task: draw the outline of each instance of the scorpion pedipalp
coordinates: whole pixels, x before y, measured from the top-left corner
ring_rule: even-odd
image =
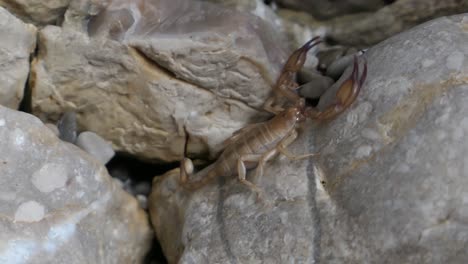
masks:
[[[355,55],[353,65],[353,70],[349,78],[341,85],[336,93],[336,97],[335,102],[331,104],[321,111],[315,108],[311,107],[307,107],[305,111],[305,116],[313,119],[322,120],[326,120],[331,119],[343,112],[347,108],[355,101],[366,78],[367,74],[367,61],[363,57],[363,68],[360,78],[359,75],[359,68],[358,57]]]

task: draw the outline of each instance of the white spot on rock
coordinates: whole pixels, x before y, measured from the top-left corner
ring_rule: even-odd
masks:
[[[458,71],[461,70],[464,60],[464,54],[461,52],[457,51],[452,53],[447,57],[446,62],[446,64],[447,68]]]
[[[25,142],[25,133],[21,130],[17,128],[15,128],[13,132],[13,140],[14,144],[18,146],[22,146]]]
[[[17,210],[14,217],[15,221],[28,222],[36,222],[42,220],[44,216],[44,206],[41,204],[35,201],[31,200],[32,201],[25,202],[20,205]]]
[[[6,122],[5,121],[4,119],[0,119],[0,127],[4,126]]]
[[[45,244],[44,242],[44,249],[50,252],[55,252],[58,248],[72,237],[76,230],[76,223],[73,221],[69,221],[71,222],[67,222],[51,227],[47,235],[47,240]]]
[[[374,130],[369,128],[366,128],[362,130],[361,134],[364,138],[369,139],[375,141],[379,141],[381,137],[379,133],[378,132]]]
[[[372,147],[368,145],[363,145],[358,148],[356,152],[356,157],[358,158],[362,158],[366,157],[370,155],[372,151]]]
[[[425,58],[422,62],[422,66],[424,67],[428,67],[434,64],[435,62],[434,60],[426,59]]]
[[[46,192],[47,193],[52,191],[58,188],[61,188],[65,186],[67,179],[67,171],[65,166],[61,164],[47,163],[39,170],[34,173],[32,177],[32,182],[35,187],[42,192]]]

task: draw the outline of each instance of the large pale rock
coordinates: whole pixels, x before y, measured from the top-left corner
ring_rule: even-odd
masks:
[[[63,142],[35,117],[8,109],[0,106],[0,137],[3,139],[0,144],[0,236],[0,263],[140,263],[150,245],[152,233],[149,227],[147,216],[134,198],[118,187],[102,165],[77,147],[71,144]]]
[[[146,159],[170,161],[180,160],[182,156],[186,130],[189,134],[188,153],[206,153],[213,156],[220,149],[220,143],[234,131],[250,122],[256,122],[266,117],[257,110],[269,95],[271,88],[287,55],[273,29],[261,19],[208,3],[195,1],[112,1],[109,6],[79,9],[88,6],[79,1],[72,3],[62,29],[50,26],[40,32],[39,54],[32,64],[33,77],[31,81],[33,112],[43,119],[55,120],[63,111],[72,110],[78,112],[78,122],[81,129],[93,131],[113,142],[114,148]],[[88,11],[97,13],[85,28],[81,27]]]
[[[318,236],[315,210],[309,185],[313,185],[313,178],[306,174],[309,169],[307,162],[291,162],[283,157],[268,165],[267,173],[255,183],[266,193],[265,201],[256,201],[257,194],[238,182],[237,176],[226,179],[221,177],[205,187],[193,193],[187,192],[178,184],[179,176],[179,168],[154,179],[152,192],[149,198],[149,207],[152,223],[165,255],[170,263],[312,263],[317,254],[314,237]],[[306,144],[293,148],[294,152],[304,153]],[[305,140],[304,133],[300,140]]]
[[[6,10],[0,7],[0,90],[0,104],[12,108],[17,109],[23,97],[26,82],[29,72],[29,65],[30,55],[34,50],[36,46],[36,27],[24,23],[15,17]]]
[[[255,181],[266,192],[265,199],[273,203],[271,207],[255,202],[255,195],[233,179],[219,180],[191,194],[184,191],[178,184],[178,169],[154,180],[149,205],[153,226],[170,263],[217,263],[229,261],[243,263],[261,262],[274,263],[296,262],[349,263],[468,263],[468,225],[466,221],[468,215],[468,120],[466,116],[468,96],[467,27],[468,16],[462,15],[432,21],[394,37],[370,49],[366,55],[368,63],[368,78],[356,102],[344,113],[329,123],[306,127],[291,149],[295,153],[319,151],[319,155],[309,161],[290,162],[281,156],[266,165],[264,178]],[[331,87],[324,98],[327,102],[335,87]],[[348,68],[339,83],[349,76],[352,69]],[[303,148],[312,142],[308,151]]]
[[[24,21],[28,23],[32,23],[38,25],[55,24],[60,21],[65,12],[67,7],[71,0],[0,0],[0,6],[4,7]]]
[[[335,237],[335,233],[344,234],[348,242],[354,237],[359,237],[364,241],[362,245],[370,254],[359,257],[373,263],[468,263],[468,224],[466,220],[468,216],[468,120],[466,114],[468,110],[468,50],[466,46],[468,39],[468,15],[461,15],[432,21],[394,37],[370,49],[367,54],[368,59],[369,77],[356,103],[344,117],[317,131],[315,143],[321,154],[314,166],[319,181],[323,183],[321,196],[317,197],[320,211],[325,213],[321,218],[321,250],[323,258],[336,259],[336,250],[346,243]]]

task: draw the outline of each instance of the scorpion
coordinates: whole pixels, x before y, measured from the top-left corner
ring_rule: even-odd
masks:
[[[286,149],[298,136],[298,126],[308,118],[319,120],[328,120],[341,113],[354,102],[366,78],[367,70],[367,64],[364,60],[364,68],[359,79],[359,66],[357,56],[354,57],[352,74],[339,88],[336,94],[336,101],[322,111],[310,106],[306,106],[306,101],[295,92],[300,87],[294,80],[295,75],[304,65],[308,51],[320,42],[319,37],[310,40],[301,47],[293,52],[286,62],[273,89],[274,95],[265,102],[264,109],[275,114],[273,118],[265,122],[248,125],[233,133],[233,135],[224,142],[224,150],[216,161],[196,174],[198,180],[188,181],[193,175],[194,167],[192,161],[188,158],[184,158],[180,166],[180,183],[186,190],[195,190],[204,186],[214,178],[220,176],[228,177],[237,175],[240,182],[256,192],[259,198],[263,192],[256,185],[246,179],[246,171],[256,167],[255,177],[261,177],[266,163],[280,152],[290,160],[300,160],[315,155],[315,153],[296,155]],[[286,99],[290,104],[286,108],[271,105],[279,99]]]

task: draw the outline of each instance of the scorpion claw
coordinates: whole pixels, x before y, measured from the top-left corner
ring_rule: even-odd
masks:
[[[284,97],[292,102],[295,102],[299,100],[299,96],[294,91],[299,87],[294,78],[296,73],[301,70],[306,60],[308,51],[315,46],[321,43],[320,37],[314,37],[298,49],[294,51],[285,64],[275,86],[273,89],[275,94],[273,98],[268,100],[265,104],[264,108],[268,111],[276,113],[280,112],[282,109],[278,110],[273,106],[272,106],[276,99],[280,96]]]
[[[359,65],[357,56],[355,55],[353,65],[353,70],[350,77],[341,85],[336,93],[336,101],[321,112],[314,108],[308,108],[306,111],[306,115],[314,119],[323,120],[327,120],[332,118],[343,112],[347,108],[355,101],[365,80],[367,76],[367,61],[363,57],[363,68],[362,73],[360,78],[359,75]]]

